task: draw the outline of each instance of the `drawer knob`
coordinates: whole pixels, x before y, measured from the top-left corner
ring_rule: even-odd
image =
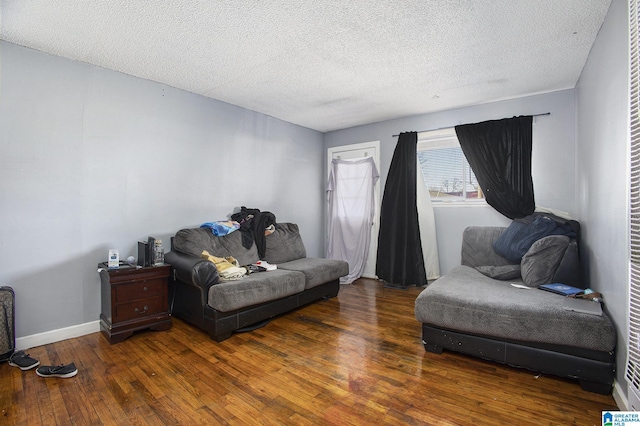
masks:
[[[143,314],[147,312],[148,310],[148,306],[144,306],[144,307],[142,311],[136,307],[134,310],[135,312],[139,314]]]
[[[144,292],[145,290],[145,292],[149,289],[145,286],[143,289]]]

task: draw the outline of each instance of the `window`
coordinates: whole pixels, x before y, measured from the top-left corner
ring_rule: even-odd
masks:
[[[418,138],[417,155],[424,181],[430,193],[432,201],[437,203],[448,202],[475,202],[484,201],[484,196],[475,176],[468,163],[460,147],[454,128],[450,128],[420,133]]]
[[[631,398],[640,398],[640,118],[640,43],[639,39],[640,13],[637,1],[631,1],[629,5],[630,25],[630,160],[629,181],[630,191],[629,232],[630,280],[628,337],[626,378],[628,382],[630,407],[634,407]]]

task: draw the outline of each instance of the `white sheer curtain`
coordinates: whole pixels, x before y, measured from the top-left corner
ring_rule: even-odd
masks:
[[[417,173],[416,202],[418,210],[418,219],[420,231],[420,236],[424,260],[424,264],[427,275],[427,280],[434,280],[440,277],[439,262],[436,233],[435,220],[430,194],[424,181],[421,166],[418,159]]]
[[[368,255],[375,207],[374,198],[374,187],[379,175],[373,158],[370,157],[358,160],[347,160],[333,159],[327,188],[328,206],[328,235],[327,258],[343,260],[349,262],[349,275],[340,279],[340,284],[350,284],[362,275]]]

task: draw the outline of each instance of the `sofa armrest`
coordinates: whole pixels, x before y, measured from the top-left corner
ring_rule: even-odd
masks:
[[[206,304],[208,291],[211,286],[219,282],[219,275],[216,266],[211,262],[207,260],[178,252],[172,251],[165,254],[165,262],[171,265],[174,271],[174,279],[188,285],[192,285],[201,289],[203,300]]]

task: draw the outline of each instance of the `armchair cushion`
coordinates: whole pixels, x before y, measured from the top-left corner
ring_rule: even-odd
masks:
[[[494,279],[503,280],[509,280],[516,279],[521,277],[521,265],[515,264],[514,265],[492,266],[479,266],[475,268],[484,275]]]
[[[536,287],[542,284],[551,283],[566,251],[570,241],[569,237],[557,235],[545,237],[535,242],[523,257],[521,263],[521,273],[524,284],[531,287]]]
[[[461,253],[461,264],[474,268],[485,266],[500,266],[512,264],[518,264],[521,262],[512,262],[495,252],[493,248],[493,244],[499,237],[505,229],[504,227],[495,227],[471,226],[464,229]]]

